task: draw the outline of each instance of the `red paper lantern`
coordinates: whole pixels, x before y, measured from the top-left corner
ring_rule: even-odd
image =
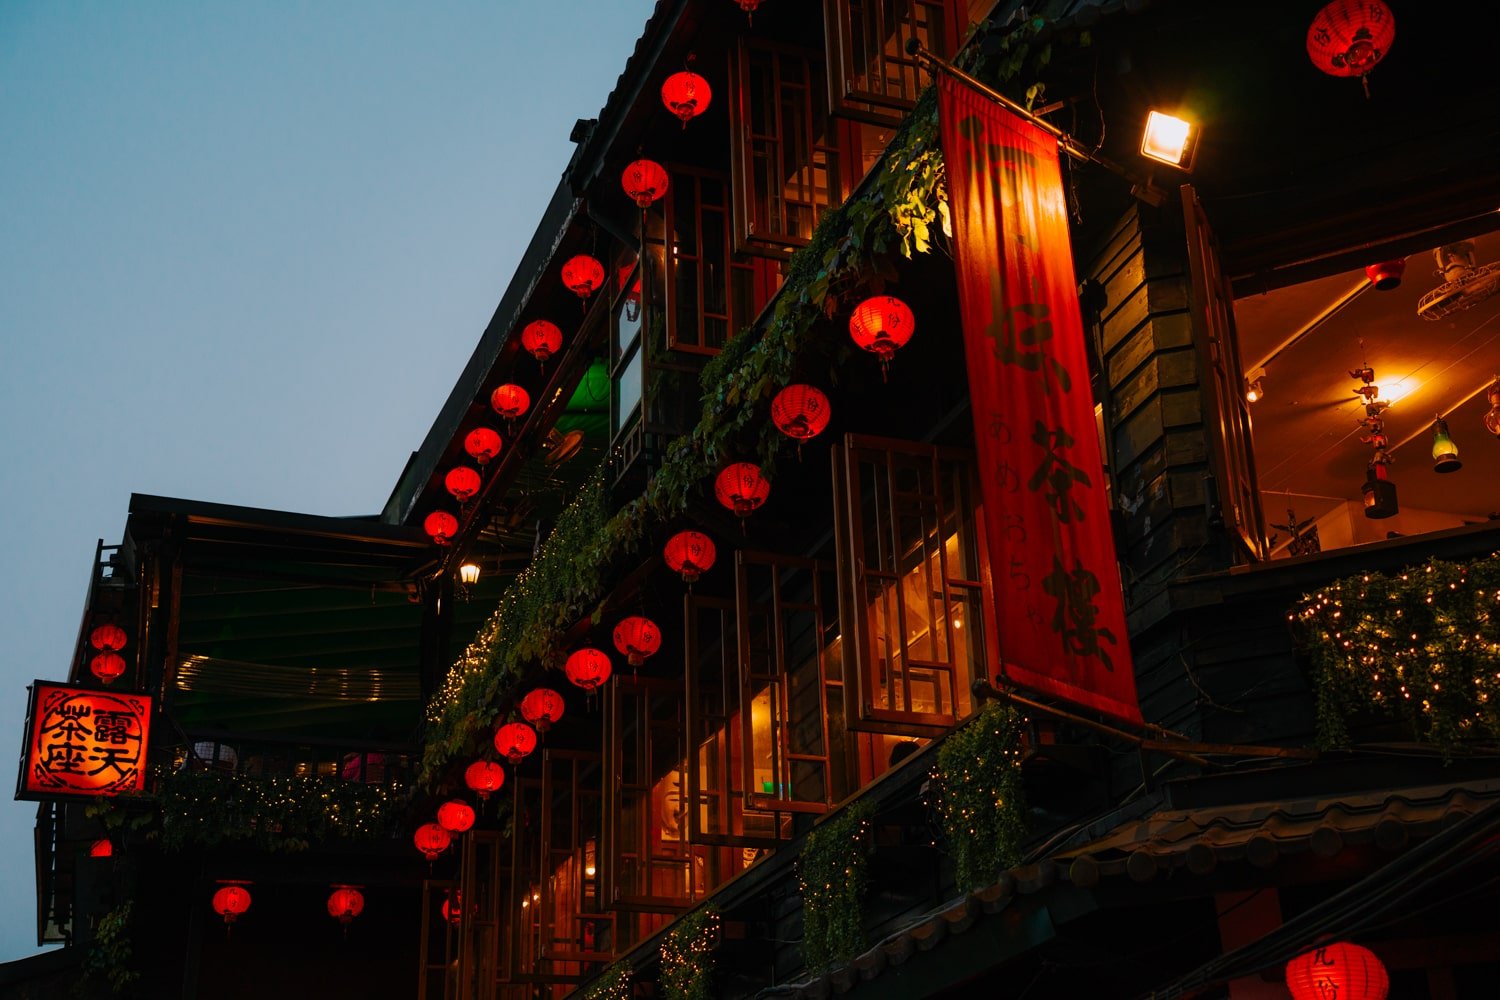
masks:
[[[90,634],[90,643],[96,650],[116,652],[124,648],[128,641],[127,632],[117,624],[107,623],[95,627]]]
[[[364,896],[358,889],[352,886],[334,886],[327,902],[328,914],[347,926],[353,919],[361,914],[364,907]]]
[[[477,494],[481,486],[481,478],[478,472],[466,466],[456,466],[446,474],[444,482],[446,490],[460,503],[465,503]]]
[[[664,548],[664,558],[670,568],[679,573],[687,584],[691,584],[697,581],[701,574],[711,568],[716,558],[716,548],[711,538],[700,532],[688,530],[676,534],[669,539]]]
[[[504,768],[496,762],[485,760],[475,760],[465,769],[465,782],[467,787],[483,801],[487,801],[489,795],[503,787],[505,779]]]
[[[126,661],[120,654],[110,651],[105,651],[97,654],[90,660],[90,670],[102,683],[109,684],[126,671],[127,667]]]
[[[231,884],[223,886],[217,890],[212,898],[213,909],[222,917],[226,925],[231,925],[248,910],[252,902],[251,895],[242,885]]]
[[[484,466],[492,459],[497,456],[502,447],[503,442],[501,436],[495,431],[487,427],[477,427],[466,436],[464,443],[465,450],[480,466]]]
[[[753,15],[762,1],[763,0],[736,0],[739,7],[749,15]]]
[[[883,295],[865,299],[852,313],[849,325],[851,336],[859,347],[876,355],[880,359],[883,371],[896,351],[908,342],[914,330],[915,319],[911,309],[901,300],[893,296]]]
[[[519,385],[508,383],[495,388],[490,399],[492,408],[500,415],[508,420],[513,420],[527,412],[531,403],[529,393]]]
[[[831,407],[827,396],[817,388],[804,384],[793,384],[785,387],[774,397],[771,407],[772,421],[782,433],[800,442],[808,440],[820,433],[827,427],[831,414]]]
[[[459,526],[458,519],[451,513],[441,510],[435,510],[428,514],[423,523],[424,529],[437,545],[449,545],[457,531]]]
[[[664,196],[668,189],[669,179],[667,172],[661,165],[649,159],[640,159],[628,164],[622,175],[622,186],[626,194],[634,200],[638,207],[645,210],[654,202]]]
[[[725,467],[718,475],[715,482],[715,494],[720,503],[741,518],[747,517],[765,502],[770,493],[770,484],[763,476],[759,465],[747,462],[737,462]]]
[[[537,743],[537,733],[525,722],[511,722],[499,727],[494,736],[494,745],[497,751],[509,760],[514,766],[535,750]]]
[[[523,348],[532,354],[538,362],[544,363],[562,347],[562,331],[554,324],[546,320],[534,320],[523,329],[521,340]]]
[[[654,655],[659,650],[661,643],[661,631],[654,621],[642,616],[631,616],[622,620],[615,628],[613,634],[614,645],[627,658],[627,662],[633,667],[639,667],[647,657]]]
[[[543,687],[531,691],[522,699],[519,707],[523,718],[540,733],[546,733],[550,727],[560,720],[564,712],[565,704],[561,695],[552,689]]]
[[[113,846],[111,841],[107,838],[102,838],[94,841],[90,847],[89,856],[97,858],[102,857],[113,857]]]
[[[1309,27],[1306,43],[1308,55],[1318,69],[1335,77],[1365,77],[1389,50],[1395,35],[1394,18],[1389,8],[1380,0],[1335,0],[1318,13]]]
[[[586,299],[603,285],[605,278],[605,270],[602,264],[592,256],[582,254],[573,257],[564,264],[561,271],[563,284],[582,299]]]
[[[688,121],[705,111],[711,102],[712,92],[706,79],[692,71],[680,71],[669,76],[664,83],[661,92],[664,105],[681,120],[685,129]]]
[[[608,680],[612,672],[612,665],[607,655],[598,649],[587,647],[576,651],[569,656],[565,664],[565,672],[570,682],[588,692],[592,692]]]
[[[1384,966],[1373,952],[1361,946],[1348,942],[1337,942],[1303,954],[1289,962],[1286,968],[1287,987],[1295,1000],[1386,1000],[1389,990],[1389,978]]]
[[[437,820],[440,827],[452,834],[462,834],[473,827],[475,820],[475,810],[467,803],[460,799],[454,799],[443,803],[437,810]]]
[[[416,830],[413,838],[415,846],[426,857],[429,862],[433,861],[452,844],[450,832],[437,823],[425,823]]]

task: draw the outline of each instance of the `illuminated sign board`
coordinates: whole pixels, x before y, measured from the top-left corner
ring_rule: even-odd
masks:
[[[151,698],[145,695],[92,689],[37,680],[32,684],[27,730],[16,797],[22,799],[107,796],[144,790]]]

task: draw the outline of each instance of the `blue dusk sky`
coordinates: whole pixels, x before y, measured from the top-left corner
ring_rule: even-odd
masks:
[[[118,543],[132,491],[337,516],[378,512],[486,326],[573,148],[567,138],[575,119],[596,116],[644,25],[653,0],[363,0],[241,3],[3,0],[0,5],[0,460],[4,478],[0,587],[0,739],[9,740],[0,787],[13,790],[29,681],[64,678],[98,538]],[[6,801],[0,822],[0,962],[34,952],[33,804]]]

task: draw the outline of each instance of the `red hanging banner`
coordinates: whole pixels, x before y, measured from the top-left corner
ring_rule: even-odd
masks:
[[[37,681],[32,686],[25,745],[16,798],[41,800],[67,797],[102,796],[141,791],[145,788],[146,762],[152,700],[149,696]]]
[[[940,123],[950,201],[966,357],[1000,635],[1001,675],[1010,682],[1136,723],[1141,722],[1105,489],[1055,138],[951,77],[940,76]]]

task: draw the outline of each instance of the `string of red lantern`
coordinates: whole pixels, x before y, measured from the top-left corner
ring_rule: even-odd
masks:
[[[569,656],[564,667],[567,676],[571,683],[587,692],[592,692],[608,680],[612,673],[612,665],[607,655],[600,650],[589,646],[576,651]]]
[[[249,909],[252,901],[251,893],[241,884],[235,883],[225,885],[218,889],[212,897],[212,907],[222,918],[227,927],[232,924]]]
[[[623,191],[643,210],[666,194],[669,184],[668,172],[659,164],[652,160],[643,158],[632,162],[624,170],[621,180]]]
[[[471,430],[464,440],[465,451],[482,467],[499,454],[503,444],[501,436],[491,428],[481,426]]]
[[[414,833],[413,840],[416,847],[427,859],[429,863],[433,861],[451,845],[451,836],[450,832],[437,823],[427,823],[420,826]]]
[[[560,720],[564,712],[565,704],[561,694],[549,688],[541,687],[530,692],[520,701],[520,710],[523,718],[541,734],[545,734],[551,726]]]
[[[1368,97],[1368,75],[1391,48],[1395,35],[1395,22],[1391,10],[1380,0],[1334,0],[1319,11],[1309,27],[1306,42],[1309,58],[1320,71],[1335,77],[1360,77]]]
[[[472,806],[460,799],[453,799],[443,803],[437,810],[437,824],[451,834],[463,834],[473,827],[476,816]]]
[[[537,743],[537,735],[530,725],[523,722],[510,722],[499,727],[495,733],[493,742],[497,751],[514,765],[518,763],[535,750]]]
[[[831,415],[831,407],[827,396],[817,388],[804,384],[792,384],[785,387],[772,399],[771,412],[773,423],[785,435],[801,443],[811,439],[827,428]]]
[[[504,768],[496,762],[485,760],[477,760],[468,765],[465,771],[465,785],[483,801],[487,801],[489,795],[503,787],[505,780]]]
[[[654,621],[643,616],[629,616],[618,623],[613,632],[613,641],[616,648],[627,657],[627,663],[633,667],[640,667],[646,658],[652,656],[659,650],[662,638],[660,629]]]
[[[664,558],[670,568],[681,575],[685,583],[690,585],[696,582],[702,573],[713,567],[716,556],[716,548],[711,538],[705,534],[692,530],[685,530],[672,536],[665,545],[663,552]]]
[[[437,545],[450,545],[458,529],[459,525],[458,519],[451,513],[441,510],[434,510],[426,516],[423,523],[424,529]]]
[[[737,5],[747,14],[747,23],[753,24],[753,14],[763,0],[736,0]]]
[[[529,393],[521,386],[508,382],[498,387],[492,392],[490,400],[491,406],[499,415],[509,420],[513,420],[527,412],[531,404]]]
[[[355,886],[335,885],[327,901],[327,910],[330,916],[340,921],[345,927],[347,935],[347,924],[362,913],[365,903],[363,895]]]
[[[544,363],[561,348],[562,334],[559,327],[547,320],[539,319],[531,322],[523,330],[521,339],[522,347],[530,353],[540,363]]]
[[[706,110],[711,102],[712,92],[707,80],[695,72],[685,70],[670,75],[663,84],[661,94],[665,106],[682,121],[684,130],[689,121]]]
[[[476,495],[481,487],[482,481],[479,472],[466,466],[454,466],[445,476],[444,483],[446,490],[461,504],[465,503]]]
[[[901,300],[893,296],[883,295],[869,298],[860,303],[851,314],[849,325],[851,337],[859,347],[875,355],[880,359],[883,377],[885,377],[889,363],[896,351],[907,343],[914,332],[915,320],[911,309]]]
[[[597,259],[587,254],[581,254],[573,257],[564,264],[561,270],[561,274],[564,285],[580,297],[584,301],[603,285],[605,278],[605,269]]]
[[[715,482],[715,495],[720,503],[741,518],[745,518],[765,503],[769,496],[770,486],[758,465],[748,462],[738,462],[726,466],[718,475]]]
[[[123,649],[129,640],[126,631],[117,624],[105,623],[94,628],[90,635],[90,644],[97,650],[111,652],[117,652]]]
[[[1336,997],[1340,1000],[1386,1000],[1389,989],[1389,978],[1385,968],[1376,955],[1368,949],[1350,942],[1336,942],[1303,954],[1290,961],[1286,967],[1286,984],[1294,1000],[1323,1000]]]
[[[125,660],[120,654],[110,651],[105,651],[97,654],[90,660],[90,670],[103,684],[110,684],[127,670],[127,664]]]

